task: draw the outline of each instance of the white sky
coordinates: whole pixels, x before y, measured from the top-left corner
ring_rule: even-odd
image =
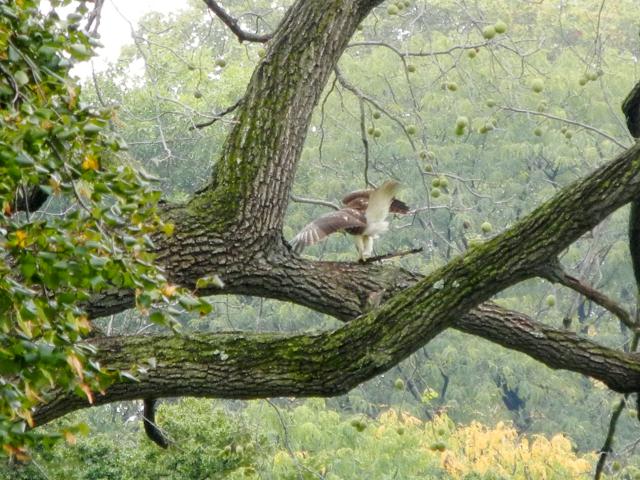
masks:
[[[93,65],[96,71],[103,70],[108,62],[112,62],[117,59],[122,46],[133,43],[130,33],[130,26],[127,20],[135,26],[141,17],[148,12],[155,11],[166,13],[179,11],[187,7],[186,0],[106,0],[103,8],[101,21],[98,32],[101,36],[100,41],[105,47],[97,50],[98,56],[92,59]],[[91,74],[91,62],[83,62],[74,69],[74,73],[81,77],[85,78]]]

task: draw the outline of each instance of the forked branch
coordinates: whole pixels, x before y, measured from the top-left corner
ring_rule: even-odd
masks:
[[[208,8],[233,32],[237,37],[240,42],[248,41],[249,42],[253,42],[264,43],[268,41],[272,38],[272,34],[264,34],[262,35],[246,31],[241,28],[237,20],[230,15],[221,7],[217,1],[211,0],[204,0]]]

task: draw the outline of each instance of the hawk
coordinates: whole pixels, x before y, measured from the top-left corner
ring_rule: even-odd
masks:
[[[373,245],[373,239],[387,231],[389,225],[386,219],[389,213],[406,214],[410,211],[409,207],[403,202],[393,197],[401,185],[396,180],[387,180],[379,188],[355,191],[345,196],[342,200],[343,207],[338,210],[321,216],[304,227],[293,239],[291,244],[295,253],[301,253],[305,247],[318,243],[334,232],[345,232],[355,236],[355,240],[360,262],[372,255]]]

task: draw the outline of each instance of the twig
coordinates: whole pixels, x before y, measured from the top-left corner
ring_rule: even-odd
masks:
[[[581,294],[607,310],[613,314],[626,326],[633,331],[636,331],[637,326],[632,319],[630,314],[614,300],[578,279],[566,273],[558,263],[556,263],[541,273],[543,277],[550,281],[559,283]]]
[[[254,33],[244,31],[238,24],[237,20],[232,17],[214,0],[204,0],[208,8],[237,36],[239,41],[242,42],[247,41],[252,42],[265,43],[272,38],[272,34],[267,34],[261,35]]]
[[[232,105],[228,107],[220,113],[213,115],[215,117],[205,122],[199,123],[189,127],[189,130],[199,129],[204,128],[211,125],[222,118],[226,115],[232,112],[242,104],[243,97],[236,102]]]
[[[364,100],[361,98],[359,98],[360,116],[360,123],[361,137],[363,145],[364,151],[364,174],[365,186],[369,187],[370,184],[368,175],[369,165],[369,146],[368,142],[366,129],[365,108]]]
[[[85,28],[86,31],[93,34],[97,33],[100,23],[101,19],[102,9],[104,5],[104,0],[95,0],[94,6],[93,10],[89,13],[87,21]]]
[[[598,460],[594,476],[594,480],[598,480],[600,479],[608,456],[612,451],[613,442],[618,420],[625,406],[629,396],[629,394],[625,394],[620,400],[618,404],[614,407],[610,421],[606,439],[600,451],[600,456]],[[640,339],[640,334],[636,331],[634,334],[630,351],[635,353]]]
[[[412,249],[399,252],[395,252],[383,255],[368,258],[363,261],[363,263],[371,263],[397,257],[401,257],[422,252],[424,247],[418,247]]]
[[[399,56],[403,58],[408,57],[424,57],[445,55],[449,55],[458,50],[473,50],[488,46],[491,42],[485,42],[469,45],[461,45],[452,47],[446,50],[426,52],[409,52],[403,53],[393,46],[383,41],[362,41],[350,43],[346,48],[352,48],[360,46],[380,46],[385,47],[391,50]]]
[[[530,115],[539,116],[576,126],[593,132],[600,135],[614,143],[622,149],[626,149],[630,147],[624,144],[614,137],[603,131],[590,125],[577,121],[564,118],[547,113],[524,109],[507,106],[500,106],[500,110],[510,111],[516,113],[524,113]]]
[[[381,112],[391,120],[396,123],[403,132],[411,146],[414,152],[417,150],[413,138],[408,132],[403,122],[397,117],[389,112],[378,102],[347,81],[337,66],[334,70],[336,77],[340,85],[350,92],[359,99],[368,102]]]

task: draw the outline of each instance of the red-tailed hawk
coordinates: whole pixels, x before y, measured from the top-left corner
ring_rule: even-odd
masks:
[[[396,180],[387,180],[377,189],[355,191],[349,194],[342,199],[343,208],[323,215],[307,225],[295,236],[291,243],[294,251],[299,254],[305,247],[318,243],[334,232],[345,232],[355,236],[356,247],[361,261],[371,256],[373,248],[373,239],[387,231],[389,225],[386,219],[389,213],[407,214],[411,209],[403,202],[393,197],[401,185]]]

